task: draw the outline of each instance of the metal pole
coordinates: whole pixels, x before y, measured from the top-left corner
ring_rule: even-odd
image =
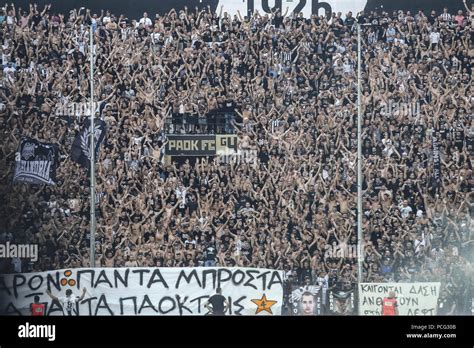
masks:
[[[361,26],[358,22],[357,26],[358,42],[358,67],[357,90],[357,155],[357,179],[358,183],[357,188],[358,188],[357,197],[357,225],[358,247],[358,282],[359,284],[363,282],[363,263],[364,259],[363,252],[362,218],[362,187],[363,183],[362,176],[362,157],[361,134],[361,122],[362,118],[361,111]]]
[[[91,96],[90,101],[90,155],[91,153],[90,160],[90,266],[94,268],[95,266],[95,233],[96,227],[95,208],[96,204],[95,199],[95,145],[94,118],[95,114],[94,101],[94,68],[93,35],[93,28],[91,23],[90,30],[90,92]]]

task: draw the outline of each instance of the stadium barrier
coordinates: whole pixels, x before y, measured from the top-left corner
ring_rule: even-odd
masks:
[[[193,268],[169,268],[90,268],[66,269],[46,272],[0,275],[0,315],[30,315],[30,307],[36,294],[40,297],[39,302],[45,304],[47,315],[55,316],[60,315],[205,315],[209,312],[205,307],[208,298],[216,293],[216,288],[220,288],[229,305],[228,315],[282,315],[283,271],[266,269],[205,267]],[[67,299],[65,292],[71,289],[74,300],[81,295],[85,288],[85,296],[79,301]],[[47,290],[60,301],[55,301],[47,294]]]
[[[161,268],[89,268],[67,269],[35,273],[0,274],[0,315],[30,315],[30,307],[35,296],[39,296],[39,302],[45,305],[45,313],[52,316],[65,315],[208,315],[209,311],[205,306],[208,298],[216,293],[216,289],[220,288],[229,305],[227,315],[357,315],[360,311],[360,315],[380,315],[381,301],[391,291],[396,292],[400,315],[428,316],[436,315],[441,283],[437,282],[425,283],[363,283],[357,288],[343,286],[329,289],[326,287],[311,285],[300,286],[287,283],[282,270],[231,267]],[[85,289],[85,296],[79,300],[68,300],[65,294],[67,290],[72,290],[72,298],[77,299]]]

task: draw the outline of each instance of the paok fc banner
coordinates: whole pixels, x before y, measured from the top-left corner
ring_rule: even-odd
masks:
[[[14,171],[13,182],[17,181],[26,182],[34,184],[43,184],[54,185],[55,183],[56,169],[58,161],[58,146],[54,144],[43,143],[29,137],[22,137],[15,159],[15,173]]]
[[[45,314],[51,316],[74,315],[195,315],[199,316],[209,314],[209,310],[205,307],[210,296],[214,295],[219,286],[229,305],[226,315],[281,315],[283,298],[282,271],[267,269],[239,268],[201,267],[191,268],[87,268],[60,270],[46,272],[0,275],[0,315],[30,315],[30,306],[35,295],[40,296],[40,302],[45,304]],[[72,291],[72,296],[66,297],[67,289]],[[47,295],[48,290],[58,301]]]
[[[227,155],[237,153],[238,150],[237,145],[237,135],[168,135],[167,137],[168,141],[165,148],[165,155],[176,156],[204,156]]]
[[[90,167],[91,153],[90,132],[91,134],[90,120],[86,119],[84,123],[83,128],[74,140],[71,151],[71,158],[74,162],[79,163],[83,167],[89,169]],[[95,152],[95,156],[97,157],[100,146],[105,137],[106,129],[106,125],[104,121],[97,118],[94,122],[94,134]]]

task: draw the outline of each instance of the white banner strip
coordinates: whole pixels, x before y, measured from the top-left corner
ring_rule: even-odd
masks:
[[[388,297],[390,291],[394,291],[396,295],[399,311],[399,315],[412,315],[423,316],[436,315],[437,303],[440,290],[440,282],[427,282],[425,283],[363,283],[359,285],[359,306],[361,315],[381,315],[382,303],[383,298]]]
[[[85,268],[32,273],[0,275],[0,315],[30,315],[30,306],[37,294],[40,298],[39,302],[46,304],[46,315],[206,315],[209,311],[204,307],[209,297],[216,293],[216,288],[220,287],[230,307],[225,315],[281,315],[283,296],[282,271],[266,269],[203,267],[201,268],[101,268],[89,269]],[[60,301],[54,301],[47,293],[48,289]],[[66,297],[66,290],[72,290],[72,295]],[[84,289],[86,294],[81,299]]]

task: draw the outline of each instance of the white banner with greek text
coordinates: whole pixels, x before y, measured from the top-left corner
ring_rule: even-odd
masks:
[[[359,286],[359,312],[363,315],[381,315],[382,302],[383,298],[388,297],[389,291],[394,291],[398,302],[399,315],[410,315],[423,316],[436,315],[437,301],[439,296],[440,286],[440,282],[425,282],[421,283],[361,283]]]
[[[39,296],[39,303],[45,303],[45,315],[202,315],[206,315],[209,311],[205,306],[209,297],[216,294],[216,288],[221,288],[229,306],[226,315],[281,315],[283,295],[282,271],[266,269],[238,268],[204,267],[200,268],[101,268],[89,269],[85,268],[61,270],[37,273],[31,273],[0,275],[0,315],[30,315],[30,307],[34,300],[35,296]],[[73,291],[70,295],[66,295],[67,290]]]

